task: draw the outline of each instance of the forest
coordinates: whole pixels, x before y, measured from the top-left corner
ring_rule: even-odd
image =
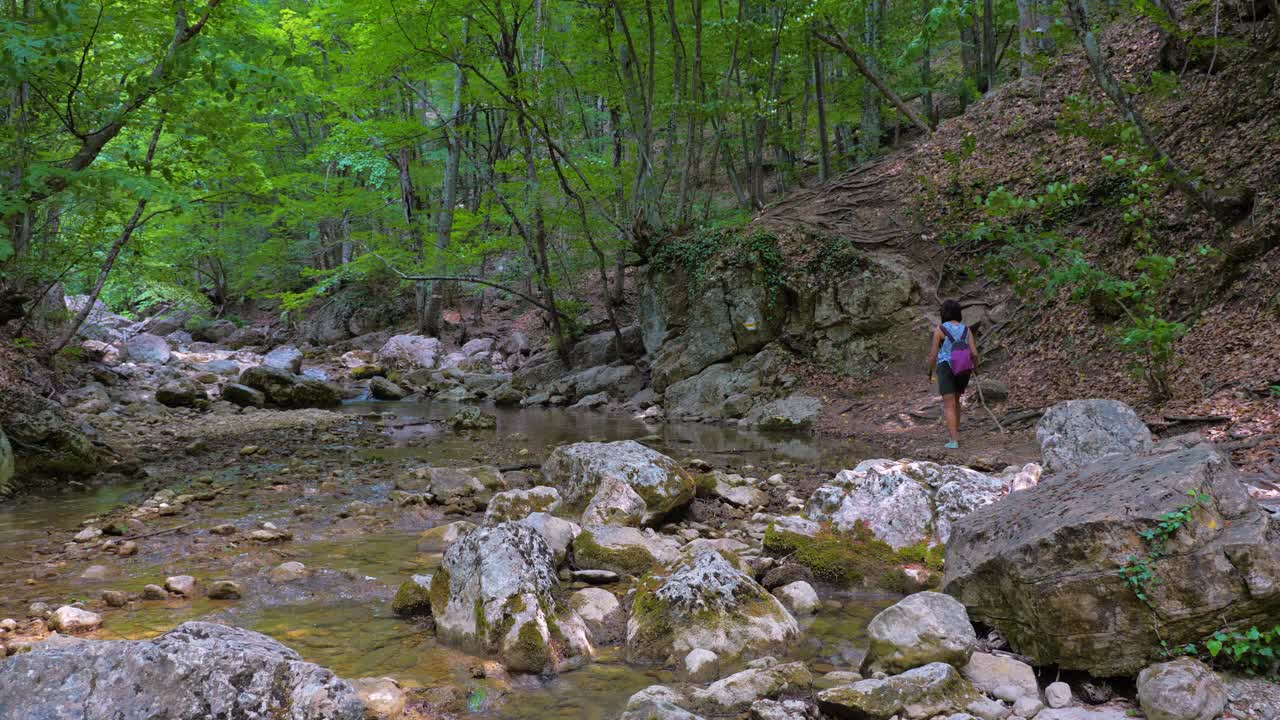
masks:
[[[1267,0],[0,0],[0,636],[0,718],[136,718],[752,720],[1271,720],[1280,710],[1280,111],[1280,2]]]

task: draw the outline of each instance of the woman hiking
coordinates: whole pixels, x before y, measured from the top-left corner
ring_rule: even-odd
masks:
[[[962,311],[959,301],[948,299],[941,305],[941,324],[933,331],[931,348],[927,361],[928,373],[931,381],[936,367],[938,378],[938,392],[942,396],[944,417],[951,440],[944,447],[951,449],[959,449],[960,398],[966,389],[972,372],[978,361],[978,354],[973,336],[962,320]]]

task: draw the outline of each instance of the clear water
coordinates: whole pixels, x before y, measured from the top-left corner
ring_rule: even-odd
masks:
[[[190,619],[215,619],[266,633],[344,677],[391,676],[410,689],[454,685],[464,689],[477,715],[496,718],[598,720],[617,717],[629,696],[648,685],[673,681],[670,671],[626,665],[616,648],[604,648],[594,663],[554,678],[516,677],[507,682],[472,678],[476,659],[438,643],[432,635],[390,613],[389,600],[395,587],[410,574],[432,571],[440,557],[417,552],[416,532],[349,533],[337,538],[307,533],[303,519],[291,519],[290,527],[301,529],[296,540],[283,547],[283,556],[323,571],[324,576],[302,591],[275,589],[258,574],[237,574],[237,565],[252,553],[270,552],[246,547],[243,556],[194,561],[178,557],[148,556],[146,545],[137,562],[118,564],[124,574],[96,584],[77,579],[78,569],[39,584],[39,596],[55,601],[92,597],[106,587],[136,592],[178,571],[202,577],[233,576],[249,585],[245,599],[237,602],[207,600],[140,603],[130,609],[110,610],[99,638],[150,638]],[[630,417],[560,409],[489,409],[497,415],[497,438],[513,439],[535,459],[564,441],[639,439],[676,457],[700,456],[713,464],[731,466],[830,462],[844,466],[876,453],[846,441],[826,441],[701,424],[647,425]],[[455,405],[357,402],[343,408],[352,413],[393,413],[386,425],[395,447],[356,451],[335,446],[330,452],[350,457],[357,476],[362,463],[412,459],[445,465],[473,461],[484,448],[475,438],[442,431],[438,422],[457,410]],[[29,499],[0,510],[0,557],[27,557],[26,545],[49,536],[62,537],[86,518],[141,499],[137,486],[114,486],[48,499]],[[828,605],[816,616],[800,619],[806,632],[787,657],[808,661],[815,670],[856,669],[865,648],[864,630],[872,615],[895,599],[889,595],[827,594]],[[286,513],[296,497],[282,492],[278,508],[230,498],[202,518],[268,517]],[[0,587],[15,588],[14,600],[31,568],[6,561],[0,571]]]

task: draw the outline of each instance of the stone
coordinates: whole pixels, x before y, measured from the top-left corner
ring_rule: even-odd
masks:
[[[413,575],[410,579],[401,584],[392,601],[391,608],[394,613],[402,617],[410,617],[431,614],[430,588],[432,575]]]
[[[386,371],[379,365],[368,363],[362,363],[351,368],[348,374],[351,379],[356,380],[372,379],[378,377],[385,377]]]
[[[400,386],[384,377],[373,377],[370,381],[369,386],[372,397],[379,400],[390,401],[399,401],[406,397],[409,393]]]
[[[434,338],[427,338],[415,335],[402,334],[391,337],[379,350],[376,357],[383,365],[404,369],[413,369],[417,368],[432,369],[438,365],[442,349],[440,341]]]
[[[256,366],[245,370],[240,374],[239,383],[262,392],[269,404],[288,409],[319,408],[333,408],[341,405],[342,398],[340,393],[332,386],[322,381],[290,373],[289,371],[265,366]]]
[[[262,634],[206,622],[188,622],[154,639],[143,641],[81,641],[69,643],[49,643],[0,663],[0,716],[49,720],[156,720],[164,718],[269,718],[284,720],[362,720],[365,710],[355,689],[330,671],[303,660],[296,652]]]
[[[187,598],[191,598],[195,597],[197,590],[197,582],[194,577],[187,575],[179,575],[166,578],[165,585],[165,589],[169,592]]]
[[[1228,694],[1222,681],[1215,672],[1198,660],[1191,658],[1180,658],[1175,660],[1150,666],[1140,672],[1137,679],[1137,692],[1138,700],[1148,720],[1213,720],[1223,713],[1228,700]]]
[[[837,720],[887,720],[895,716],[909,720],[923,720],[939,715],[949,715],[963,712],[970,713],[970,707],[982,697],[959,673],[953,666],[945,663],[931,663],[885,679],[869,679],[819,692],[817,696],[819,709],[826,715]]]
[[[778,600],[717,552],[708,550],[679,562],[668,575],[649,575],[637,589],[627,629],[627,657],[630,662],[659,663],[682,657],[695,648],[707,649],[723,657],[749,659],[782,652],[799,636],[799,628],[794,618]]]
[[[266,397],[264,393],[248,386],[236,383],[232,383],[222,387],[221,398],[237,406],[261,408],[266,405]]]
[[[1070,686],[1066,683],[1060,681],[1049,684],[1045,689],[1044,695],[1047,703],[1050,708],[1058,709],[1068,707],[1072,701],[1072,694]]]
[[[1012,708],[1013,715],[1028,719],[1029,720],[1035,717],[1045,706],[1043,702],[1036,696],[1023,695],[1014,702]],[[1202,720],[1213,720],[1214,715]],[[1153,720],[1150,715],[1148,715],[1149,720]]]
[[[429,468],[424,472],[427,488],[438,502],[446,503],[455,498],[473,498],[480,503],[487,504],[494,494],[508,489],[500,470],[493,466],[478,466],[467,468]],[[410,483],[406,489],[417,489]]]
[[[501,522],[520,520],[535,512],[553,513],[561,506],[561,496],[555,488],[546,486],[536,486],[526,490],[511,490],[495,494],[490,500],[485,515],[484,525],[495,525]]]
[[[624,639],[627,619],[626,614],[616,596],[611,592],[598,588],[585,588],[570,595],[569,604],[578,614],[586,625],[593,644],[599,646],[620,644]]]
[[[618,582],[621,578],[617,573],[606,570],[573,570],[571,576],[573,581],[585,583],[589,585],[605,585]]]
[[[803,581],[811,584],[814,580],[813,572],[807,567],[796,563],[785,563],[769,569],[762,578],[761,583],[766,589],[772,590],[799,581]]]
[[[128,602],[128,597],[126,593],[116,590],[105,590],[101,595],[102,602],[109,607],[117,608],[124,607]]]
[[[750,711],[750,720],[814,720],[817,716],[816,709],[803,700],[799,699],[778,700],[762,699],[751,704]]]
[[[567,510],[583,512],[583,523],[589,522],[586,512],[602,490],[628,493],[633,506],[642,504],[643,510],[639,518],[640,524],[652,524],[687,504],[693,499],[696,490],[693,477],[673,460],[634,441],[623,441],[610,443],[576,443],[557,447],[543,465],[542,469],[548,485],[558,488]],[[601,509],[601,503],[596,503],[590,519],[612,521],[615,515]],[[635,515],[628,513],[621,516],[625,524],[632,524]]]
[[[479,528],[463,536],[445,552],[441,566],[433,575],[430,596],[438,637],[445,643],[496,656],[511,672],[548,673],[566,669],[591,656],[585,623],[570,606],[561,606],[555,596],[558,584],[552,552],[540,534],[526,526],[506,521],[496,526]]]
[[[683,662],[685,681],[698,684],[710,683],[719,678],[719,657],[715,653],[699,648],[695,648],[686,655]]]
[[[816,592],[810,584],[802,579],[774,589],[772,592],[793,615],[806,615],[815,613],[820,606],[820,601]]]
[[[397,720],[404,716],[407,698],[405,692],[393,679],[382,677],[378,678],[362,678],[353,680],[351,684],[359,696],[365,710],[365,720]]]
[[[767,431],[791,431],[811,429],[821,415],[822,403],[819,399],[803,393],[795,393],[786,397],[768,402],[751,410],[743,420],[743,424]]]
[[[442,552],[464,535],[477,527],[475,524],[465,521],[456,521],[444,525],[440,525],[425,531],[419,535],[418,551],[423,552]]]
[[[309,570],[303,563],[296,561],[288,561],[271,569],[268,574],[268,578],[272,583],[279,584],[294,582],[304,579],[309,575]]]
[[[765,667],[749,668],[714,682],[705,689],[694,689],[690,694],[691,704],[703,714],[719,716],[729,716],[744,711],[755,702],[762,699],[773,699],[786,694],[794,694],[807,691],[812,687],[813,677],[803,662],[793,662]]]
[[[976,688],[985,693],[992,694],[998,688],[1004,686],[1013,686],[1019,688],[1024,696],[1039,697],[1039,688],[1033,667],[1014,658],[982,652],[974,652],[970,657],[968,663],[961,668],[961,672]]]
[[[208,587],[206,595],[211,599],[220,600],[237,600],[241,598],[243,594],[243,589],[240,584],[234,581],[225,579],[213,581]]]
[[[78,532],[73,537],[73,541],[80,543],[88,543],[101,537],[103,533],[101,529],[93,526],[88,526]]]
[[[689,699],[675,689],[667,686],[653,685],[630,696],[620,720],[703,720],[703,718],[683,708],[680,704],[689,704]]]
[[[237,529],[236,526],[229,523],[223,523],[225,524],[220,524],[210,529],[210,533],[215,535],[224,537],[233,535],[237,533]]]
[[[155,584],[146,584],[141,595],[144,600],[163,600],[168,599],[168,592],[162,587]]]
[[[733,482],[732,478],[742,479],[735,476],[731,476],[718,472],[712,473],[716,480],[711,492],[712,496],[716,497],[734,506],[751,508],[769,505],[769,497],[767,493],[756,487],[740,482]]]
[[[1152,434],[1131,407],[1117,400],[1091,399],[1087,400],[1070,400],[1050,407],[1037,424],[1036,437],[1041,446],[1044,468],[1047,473],[1059,473],[1077,470],[1113,454],[1130,455],[1148,452],[1152,447]]]
[[[117,555],[121,557],[129,557],[137,554],[138,550],[138,546],[136,542],[131,540],[126,540],[117,544]]]
[[[607,406],[610,401],[609,393],[601,392],[584,396],[571,406],[577,409],[598,409]]]
[[[229,320],[223,319],[215,319],[201,324],[192,330],[193,339],[200,341],[215,344],[222,343],[237,331],[237,326]]]
[[[1107,705],[1094,707],[1086,706],[1080,706],[1057,709],[1044,709],[1036,716],[1036,720],[1132,720],[1131,712],[1124,705]]]
[[[45,474],[59,478],[95,474],[102,471],[104,460],[81,425],[57,403],[36,394],[26,396],[20,404],[22,408],[10,410],[5,419],[4,430],[11,447],[24,448],[22,469],[25,476]]]
[[[92,565],[85,569],[80,576],[81,580],[100,581],[106,580],[110,573],[108,568],[103,565]]]
[[[273,349],[264,356],[262,364],[266,366],[283,370],[296,375],[302,372],[303,353],[296,347],[289,345],[283,345]]]
[[[542,536],[554,554],[556,565],[560,566],[565,562],[573,542],[581,531],[580,526],[564,519],[542,512],[534,512],[518,522],[535,530]]]
[[[15,457],[10,443],[4,433],[0,428],[0,492],[7,492],[12,487],[13,479],[15,472]]]
[[[141,333],[131,338],[124,343],[124,354],[126,359],[136,364],[165,365],[171,358],[171,350],[165,338],[149,333]]]
[[[573,561],[576,568],[592,570],[605,570],[619,574],[641,576],[655,568],[661,568],[676,562],[680,555],[679,546],[669,538],[630,527],[619,527],[603,525],[587,525],[582,528],[573,541]]]
[[[201,384],[190,378],[183,376],[166,382],[157,389],[155,395],[157,402],[168,407],[194,407],[201,401],[208,400],[207,395]]]
[[[465,430],[491,430],[496,428],[496,416],[485,413],[474,407],[464,407],[448,418],[446,422],[450,428],[456,431]],[[436,399],[451,400],[455,398],[439,397]],[[469,398],[456,398],[456,400],[461,400]]]
[[[943,590],[964,603],[972,619],[999,630],[1016,652],[1031,657],[1035,665],[1057,665],[1066,670],[1085,670],[1098,677],[1135,674],[1158,657],[1162,639],[1171,646],[1197,643],[1220,628],[1280,614],[1280,522],[1252,499],[1230,461],[1205,445],[1146,456],[1113,456],[1071,473],[1060,473],[1035,487],[1011,494],[998,505],[979,509],[958,522],[946,553]],[[1120,574],[1133,557],[1148,557],[1150,549],[1141,535],[1187,504],[1196,504],[1192,518],[1170,541],[1169,552],[1147,562],[1160,583],[1149,587],[1144,603]],[[1193,502],[1190,491],[1209,496],[1203,504]],[[1161,619],[1158,630],[1151,623],[1152,611]]]
[[[869,648],[862,666],[862,673],[881,671],[892,674],[939,662],[961,667],[968,662],[977,644],[976,635],[963,605],[950,596],[934,592],[921,592],[909,596],[877,614],[868,625]]]
[[[101,616],[96,613],[72,606],[62,606],[53,612],[49,620],[49,625],[51,629],[68,634],[79,634],[93,631],[101,627],[103,620]]]

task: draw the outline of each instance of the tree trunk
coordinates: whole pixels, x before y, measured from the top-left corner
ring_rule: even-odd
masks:
[[[451,241],[457,193],[459,169],[463,142],[462,131],[464,108],[463,99],[466,86],[466,73],[462,67],[456,67],[451,108],[451,117],[448,123],[448,149],[442,191],[442,200],[440,214],[438,219],[436,245],[438,258],[444,258]],[[446,289],[444,283],[438,282],[432,284],[429,298],[424,309],[425,328],[430,335],[438,336],[443,326],[442,317]],[[464,17],[462,28],[462,43],[466,44],[470,21]],[[443,272],[448,273],[447,263]]]
[[[894,107],[927,135],[932,133],[932,127],[906,104],[904,100],[885,83],[875,72],[870,69],[865,61],[857,51],[836,31],[832,28],[828,28],[829,34],[817,33],[815,36],[832,47],[844,53],[854,64],[862,75],[884,95]]]
[[[1169,182],[1196,205],[1218,220],[1227,224],[1246,215],[1252,210],[1253,190],[1243,189],[1220,196],[1195,177],[1180,163],[1167,153],[1132,98],[1111,73],[1105,62],[1099,45],[1091,27],[1085,0],[1067,0],[1071,23],[1083,47],[1097,84],[1112,101],[1124,118],[1134,126],[1152,158],[1159,164]]]
[[[813,54],[813,67],[816,110],[818,124],[819,160],[820,179],[825,182],[831,178],[831,162],[828,135],[824,72],[821,52],[815,48]]]
[[[876,85],[869,82],[863,84],[862,95],[862,108],[860,124],[860,140],[861,156],[865,159],[874,156],[879,150],[882,132],[882,123],[880,107],[880,92]],[[878,54],[881,48],[884,0],[869,0],[865,8],[863,45],[867,52],[864,59],[868,74],[879,74]]]
[[[983,0],[983,24],[982,28],[983,48],[983,68],[985,75],[985,91],[989,92],[995,89],[996,83],[997,62],[996,58],[998,43],[998,38],[995,26],[994,9],[994,0]]]

